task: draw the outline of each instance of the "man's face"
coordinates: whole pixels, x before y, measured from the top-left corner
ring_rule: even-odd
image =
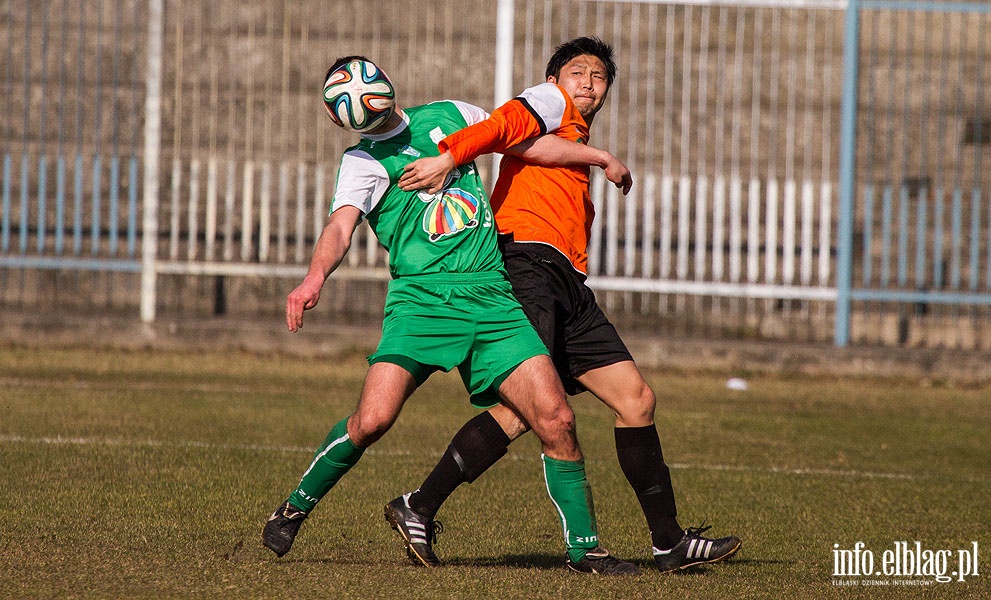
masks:
[[[583,118],[589,123],[605,101],[608,92],[607,73],[605,65],[599,58],[589,55],[581,55],[574,58],[564,65],[557,77],[549,76],[546,81],[560,85],[573,100]]]

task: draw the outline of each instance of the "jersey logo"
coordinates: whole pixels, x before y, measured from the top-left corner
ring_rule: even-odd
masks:
[[[478,224],[477,215],[479,207],[479,200],[467,191],[457,188],[451,188],[431,196],[430,202],[424,214],[423,223],[423,228],[431,242],[435,242],[443,237],[456,234],[466,229],[475,228]]]
[[[440,127],[436,127],[429,132],[429,138],[434,144],[438,143],[446,137],[446,134],[442,131]]]
[[[456,234],[462,231],[476,227],[478,223],[479,200],[469,192],[459,188],[447,188],[450,183],[461,176],[460,170],[455,168],[448,176],[445,182],[445,187],[442,191],[435,194],[429,194],[425,192],[419,192],[418,196],[420,200],[428,204],[423,217],[422,225],[423,229],[428,235],[429,241],[435,242],[444,237]]]

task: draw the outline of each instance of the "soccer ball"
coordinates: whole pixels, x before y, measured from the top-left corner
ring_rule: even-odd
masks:
[[[354,132],[362,132],[372,130],[384,123],[392,115],[395,104],[395,95],[393,86],[384,72],[371,62],[360,60],[353,60],[336,69],[330,74],[324,86],[323,97],[325,106],[332,121],[337,125]]]

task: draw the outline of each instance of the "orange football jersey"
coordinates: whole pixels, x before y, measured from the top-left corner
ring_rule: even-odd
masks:
[[[564,254],[578,271],[587,274],[587,247],[594,211],[589,192],[589,167],[548,167],[529,163],[510,155],[504,155],[491,200],[499,233],[512,233],[516,241],[549,244]],[[450,151],[457,164],[465,164],[486,153],[500,152],[529,138],[548,133],[579,143],[588,144],[589,128],[572,100],[562,88],[552,83],[545,83],[527,89],[520,95],[496,109],[488,119],[446,137],[438,145],[440,152]]]

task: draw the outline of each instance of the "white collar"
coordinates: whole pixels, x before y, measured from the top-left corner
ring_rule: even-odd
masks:
[[[378,134],[369,134],[361,133],[361,137],[365,138],[372,141],[382,141],[393,137],[409,126],[409,118],[405,112],[400,109],[400,115],[402,119],[401,123],[391,130],[387,132]]]

